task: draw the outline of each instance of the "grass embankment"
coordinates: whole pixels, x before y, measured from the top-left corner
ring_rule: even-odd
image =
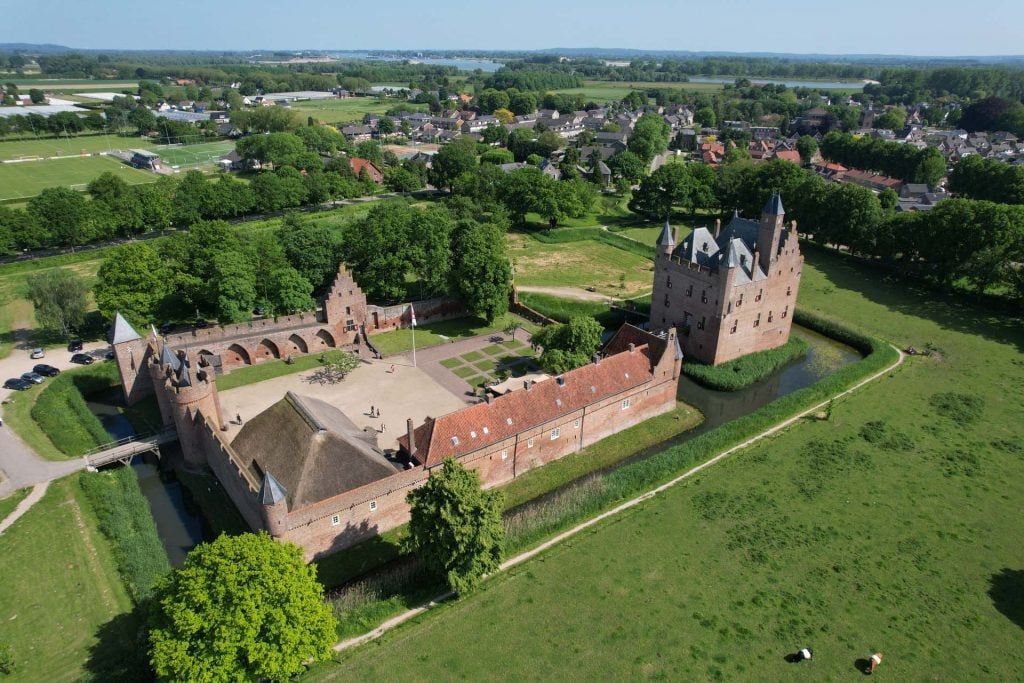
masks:
[[[37,427],[61,453],[68,457],[79,457],[90,449],[113,440],[86,404],[84,396],[107,388],[118,381],[117,367],[112,363],[101,363],[66,372],[45,382],[29,413]]]
[[[0,642],[11,643],[15,653],[17,670],[4,681],[57,681],[104,680],[93,669],[96,657],[111,653],[118,637],[130,642],[136,634],[120,627],[133,604],[120,579],[112,550],[98,529],[98,522],[75,477],[53,482],[44,497],[0,537],[0,573],[3,577],[3,588],[0,592]]]
[[[511,313],[506,313],[489,323],[480,318],[470,317],[461,318],[420,325],[415,328],[415,343],[417,349],[424,348],[489,333],[503,333],[504,328],[510,324],[515,324],[530,331],[536,330],[537,326]],[[408,327],[370,336],[371,343],[385,356],[410,351],[412,347],[413,331]]]
[[[0,521],[6,518],[28,494],[32,488],[23,488],[16,490],[6,497],[0,500]]]
[[[387,675],[391,679],[488,676],[498,666],[526,678],[557,675],[633,679],[643,677],[726,680],[802,678],[843,679],[857,674],[858,660],[879,649],[888,655],[879,674],[896,680],[953,679],[1017,680],[1024,676],[1024,651],[1020,650],[1024,518],[1008,511],[1024,496],[1024,428],[1018,413],[1024,394],[1024,329],[1020,319],[877,277],[874,272],[825,254],[807,253],[798,309],[838,319],[846,326],[887,337],[900,346],[933,344],[939,351],[930,358],[909,358],[900,370],[833,404],[830,420],[808,420],[742,452],[530,562],[488,582],[477,592],[342,658],[343,666],[325,666],[309,678],[319,680]],[[793,669],[782,657],[806,642],[816,649],[812,668]],[[999,653],[979,661],[977,651]]]
[[[565,228],[551,233],[556,236],[566,232],[566,237],[580,237],[575,241],[543,241],[547,237],[524,233],[511,233],[507,236],[509,253],[515,267],[515,283],[519,286],[570,287],[580,288],[591,287],[602,294],[613,296],[631,296],[650,289],[653,264],[650,257],[578,235],[597,234],[597,228]],[[641,249],[644,245],[628,242]]]
[[[786,344],[780,347],[747,355],[731,361],[715,366],[690,361],[684,364],[684,373],[702,385],[718,391],[738,391],[768,377],[783,366],[806,353],[808,348],[807,342],[796,336],[792,336]]]
[[[605,329],[616,329],[626,322],[637,324],[648,321],[650,307],[650,295],[642,295],[638,298],[615,302],[614,307],[606,303],[565,299],[545,294],[530,292],[521,292],[519,296],[520,303],[550,318],[563,323],[575,316],[595,317]]]
[[[170,572],[171,568],[168,558],[159,538],[156,526],[147,502],[140,489],[137,477],[131,468],[122,466],[99,472],[84,472],[79,474],[80,485],[95,512],[99,522],[99,529],[111,544],[119,572],[133,600],[140,602],[151,596],[154,581]]]

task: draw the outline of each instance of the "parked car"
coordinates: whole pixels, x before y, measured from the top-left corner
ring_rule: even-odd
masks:
[[[4,382],[4,388],[24,391],[32,387],[32,383],[19,378],[10,378]]]
[[[31,359],[39,359],[45,357],[45,350],[41,347],[37,347],[32,350],[30,356]]]
[[[174,329],[174,324],[170,322],[164,322],[159,326],[158,330],[161,335],[165,335]]]
[[[209,327],[209,322],[202,319],[198,319],[194,322],[193,326],[198,329],[204,329]]]
[[[77,364],[88,365],[92,364],[95,360],[90,356],[85,354],[79,353],[75,353],[71,358],[71,362]]]
[[[81,339],[73,339],[68,343],[67,350],[70,352],[77,352],[83,350],[83,343]]]
[[[37,373],[33,372],[26,372],[21,375],[21,379],[22,379],[35,384],[40,384],[45,381],[45,377]]]
[[[60,370],[52,366],[45,364],[38,364],[33,367],[33,372],[46,377],[53,377],[60,374]]]

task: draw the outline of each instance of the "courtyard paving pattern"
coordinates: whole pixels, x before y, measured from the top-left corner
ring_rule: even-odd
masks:
[[[455,342],[431,347],[417,352],[417,366],[453,394],[460,397],[467,405],[478,401],[475,390],[482,382],[496,380],[499,372],[507,368],[514,376],[537,369],[530,348],[530,335],[526,330],[518,329],[514,340],[508,335],[497,333],[486,334]]]

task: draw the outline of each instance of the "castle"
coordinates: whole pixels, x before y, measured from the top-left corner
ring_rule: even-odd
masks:
[[[749,353],[771,349],[785,344],[789,338],[803,263],[799,248],[795,220],[786,230],[782,200],[776,192],[766,203],[759,223],[735,215],[723,231],[718,219],[713,235],[706,227],[697,228],[677,246],[673,229],[667,220],[658,240],[650,318],[651,332],[678,329],[683,350],[687,358],[715,366]]]
[[[406,522],[410,514],[405,495],[427,479],[434,468],[450,457],[477,471],[485,488],[506,483],[524,472],[577,451],[605,437],[674,408],[683,355],[674,328],[659,336],[625,325],[588,365],[436,418],[429,417],[418,427],[410,421],[396,451],[379,448],[374,431],[358,429],[338,408],[324,401],[289,393],[264,412],[248,420],[232,442],[225,436],[226,422],[217,391],[217,375],[235,367],[329,347],[354,346],[365,332],[399,326],[407,308],[380,309],[367,305],[362,292],[342,268],[320,314],[200,330],[160,339],[154,330],[144,340],[119,313],[114,320],[113,345],[126,400],[132,403],[155,392],[164,426],[177,431],[185,467],[210,468],[251,528],[303,546],[307,560],[326,555]],[[432,306],[417,304],[420,319],[449,317],[455,309],[451,302],[439,301]]]

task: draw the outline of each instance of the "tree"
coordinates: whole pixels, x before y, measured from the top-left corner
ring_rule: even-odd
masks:
[[[671,133],[671,129],[662,116],[654,114],[644,114],[636,123],[628,143],[628,149],[635,154],[646,163],[650,162],[654,157],[667,149]]]
[[[66,335],[70,335],[71,329],[80,326],[85,320],[87,288],[82,278],[74,271],[62,268],[57,268],[29,275],[27,279],[28,297],[33,303],[36,319],[42,327]]]
[[[544,348],[540,361],[543,365],[556,373],[560,374],[589,363],[600,344],[603,327],[591,316],[573,316],[567,324],[555,324],[546,326],[533,335],[532,341]]]
[[[385,138],[395,132],[394,120],[386,116],[379,119],[377,126],[378,133],[381,138]]]
[[[452,276],[455,290],[469,311],[490,323],[508,310],[511,281],[511,269],[507,252],[504,232],[492,223],[477,223],[473,221],[463,221],[455,230],[452,249],[453,259]]]
[[[234,250],[217,252],[213,262],[213,301],[215,302],[217,318],[222,323],[237,322],[248,319],[256,300],[256,281],[252,266],[243,252]]]
[[[172,681],[257,680],[288,681],[303,671],[307,662],[326,659],[335,640],[335,618],[323,598],[323,587],[316,581],[315,568],[305,563],[300,549],[292,544],[282,544],[264,534],[223,535],[211,543],[201,544],[189,553],[183,566],[157,583],[150,623],[150,659],[159,680]]]
[[[288,315],[304,311],[315,310],[316,304],[312,297],[313,287],[308,280],[292,267],[283,267],[272,272],[269,279],[269,301],[274,312]]]
[[[714,109],[708,107],[704,107],[694,111],[694,122],[702,127],[713,127],[716,125],[717,119]]]
[[[46,102],[46,97],[43,91],[38,89],[33,88],[29,90],[29,94],[30,100],[33,104],[42,104]]]
[[[455,459],[446,459],[439,472],[433,473],[423,485],[412,490],[407,496],[411,511],[406,548],[420,557],[430,570],[443,577],[452,590],[463,594],[478,585],[485,574],[498,570],[501,558],[504,533],[501,515],[502,497],[501,492],[481,490],[478,472],[465,469]]]
[[[804,165],[809,165],[814,156],[818,150],[817,142],[812,136],[804,135],[798,139],[796,147],[802,161]]]
[[[515,115],[508,108],[498,108],[492,113],[501,124],[511,124],[514,120]]]
[[[442,147],[434,157],[429,177],[431,183],[436,187],[450,190],[455,180],[464,173],[474,168],[477,164],[476,144],[471,138],[463,137],[455,140]]]
[[[27,212],[61,245],[77,246],[87,243],[92,237],[87,220],[87,212],[86,201],[82,194],[65,187],[51,187],[45,189],[38,195],[28,201]]]
[[[359,357],[352,353],[343,352],[330,357],[322,354],[318,360],[321,366],[312,376],[312,381],[322,384],[335,384],[344,380],[347,375],[361,365]]]
[[[609,168],[616,176],[624,178],[631,181],[634,181],[642,177],[647,171],[647,164],[638,156],[635,153],[628,150],[624,150],[615,154],[609,158],[607,164]]]
[[[157,310],[168,290],[169,273],[164,260],[149,244],[133,242],[119,247],[112,251],[99,268],[93,291],[97,306],[105,318],[112,319],[119,310],[131,321],[142,324],[155,320]]]

